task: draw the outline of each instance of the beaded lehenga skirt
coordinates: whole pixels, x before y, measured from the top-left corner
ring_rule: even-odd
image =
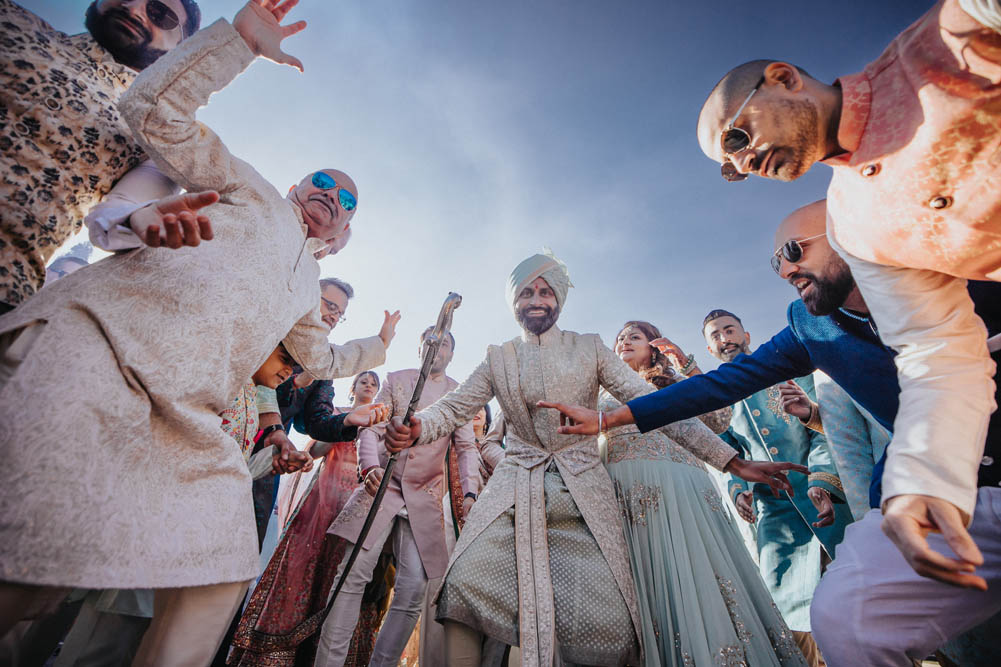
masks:
[[[748,665],[752,667],[782,665],[805,665],[803,657],[772,599],[730,516],[714,483],[701,461],[658,430],[643,435],[633,426],[612,429],[607,436],[607,469],[616,487],[637,594],[646,666]],[[605,394],[599,408],[610,411],[620,404]]]

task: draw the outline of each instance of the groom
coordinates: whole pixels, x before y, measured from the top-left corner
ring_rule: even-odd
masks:
[[[483,405],[496,396],[505,415],[507,451],[469,516],[454,551],[438,598],[438,618],[446,627],[446,664],[456,667],[479,666],[482,634],[522,648],[522,666],[549,667],[557,650],[566,663],[614,665],[638,661],[639,648],[636,599],[612,483],[600,461],[595,438],[558,436],[559,419],[555,411],[540,408],[539,402],[578,402],[595,407],[600,386],[622,401],[649,392],[651,388],[594,335],[562,331],[556,325],[571,286],[566,267],[552,255],[537,254],[516,266],[508,281],[507,297],[523,335],[498,346],[489,346],[485,360],[460,387],[419,413],[406,426],[398,416],[387,425],[387,449],[395,451],[432,442],[472,419]],[[779,470],[803,469],[788,463],[746,463],[723,441],[706,459],[715,467],[786,489],[790,486]],[[676,429],[707,429],[697,418],[671,425]]]

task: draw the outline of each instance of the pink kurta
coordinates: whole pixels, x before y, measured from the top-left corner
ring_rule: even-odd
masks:
[[[442,502],[446,489],[444,461],[449,444],[454,443],[458,457],[463,493],[479,493],[479,459],[471,424],[464,424],[447,435],[429,443],[407,449],[400,453],[393,475],[364,545],[367,549],[402,509],[406,508],[422,562],[428,579],[443,577],[449,558],[445,531],[453,528],[445,525]],[[375,401],[391,407],[393,416],[401,416],[405,413],[419,375],[416,368],[389,373]],[[361,486],[354,493],[345,508],[331,527],[330,532],[351,542],[356,541],[373,499]],[[381,424],[361,431],[358,438],[358,466],[365,471],[373,466],[386,467],[389,456],[384,444],[385,425]],[[447,376],[439,380],[427,379],[418,408],[427,407],[459,385]]]
[[[970,279],[1001,280],[1001,34],[983,26],[959,7],[958,0],[942,0],[890,44],[883,54],[860,74],[840,78],[844,100],[837,139],[847,152],[826,161],[835,169],[828,193],[829,233],[849,254],[878,264],[931,270]]]

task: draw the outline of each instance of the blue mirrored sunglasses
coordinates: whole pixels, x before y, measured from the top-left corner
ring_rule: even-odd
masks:
[[[341,186],[340,187],[331,176],[321,171],[319,171],[313,174],[311,181],[314,186],[320,189],[325,190],[339,188],[338,195],[338,200],[342,208],[346,211],[351,212],[357,207],[357,199],[353,194]]]

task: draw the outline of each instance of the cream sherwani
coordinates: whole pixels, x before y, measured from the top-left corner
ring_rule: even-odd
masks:
[[[439,619],[459,621],[504,642],[521,645],[523,666],[550,666],[557,641],[564,660],[586,664],[619,664],[636,657],[638,617],[627,552],[612,483],[599,458],[595,436],[558,435],[559,412],[534,407],[539,400],[595,407],[600,386],[623,402],[652,389],[595,336],[562,331],[554,326],[540,336],[527,333],[500,346],[489,346],[486,359],[459,388],[418,414],[423,432],[415,447],[431,442],[473,418],[480,407],[496,396],[505,416],[507,450],[473,508],[454,551],[439,597]],[[736,453],[719,440],[716,449],[701,456],[721,469]],[[695,418],[665,428],[709,430]]]
[[[189,38],[142,73],[121,101],[121,110],[142,147],[167,176],[189,191],[219,190],[221,201],[207,210],[216,238],[193,249],[142,249],[106,258],[42,290],[0,321],[0,436],[6,465],[0,467],[0,581],[87,588],[186,587],[251,580],[259,570],[250,478],[239,447],[221,428],[220,414],[281,340],[298,363],[319,379],[351,375],[384,362],[385,349],[377,336],[335,349],[320,318],[319,269],[299,211],[249,165],[232,155],[211,129],[195,121],[195,112],[255,59],[237,32],[223,20]]]

